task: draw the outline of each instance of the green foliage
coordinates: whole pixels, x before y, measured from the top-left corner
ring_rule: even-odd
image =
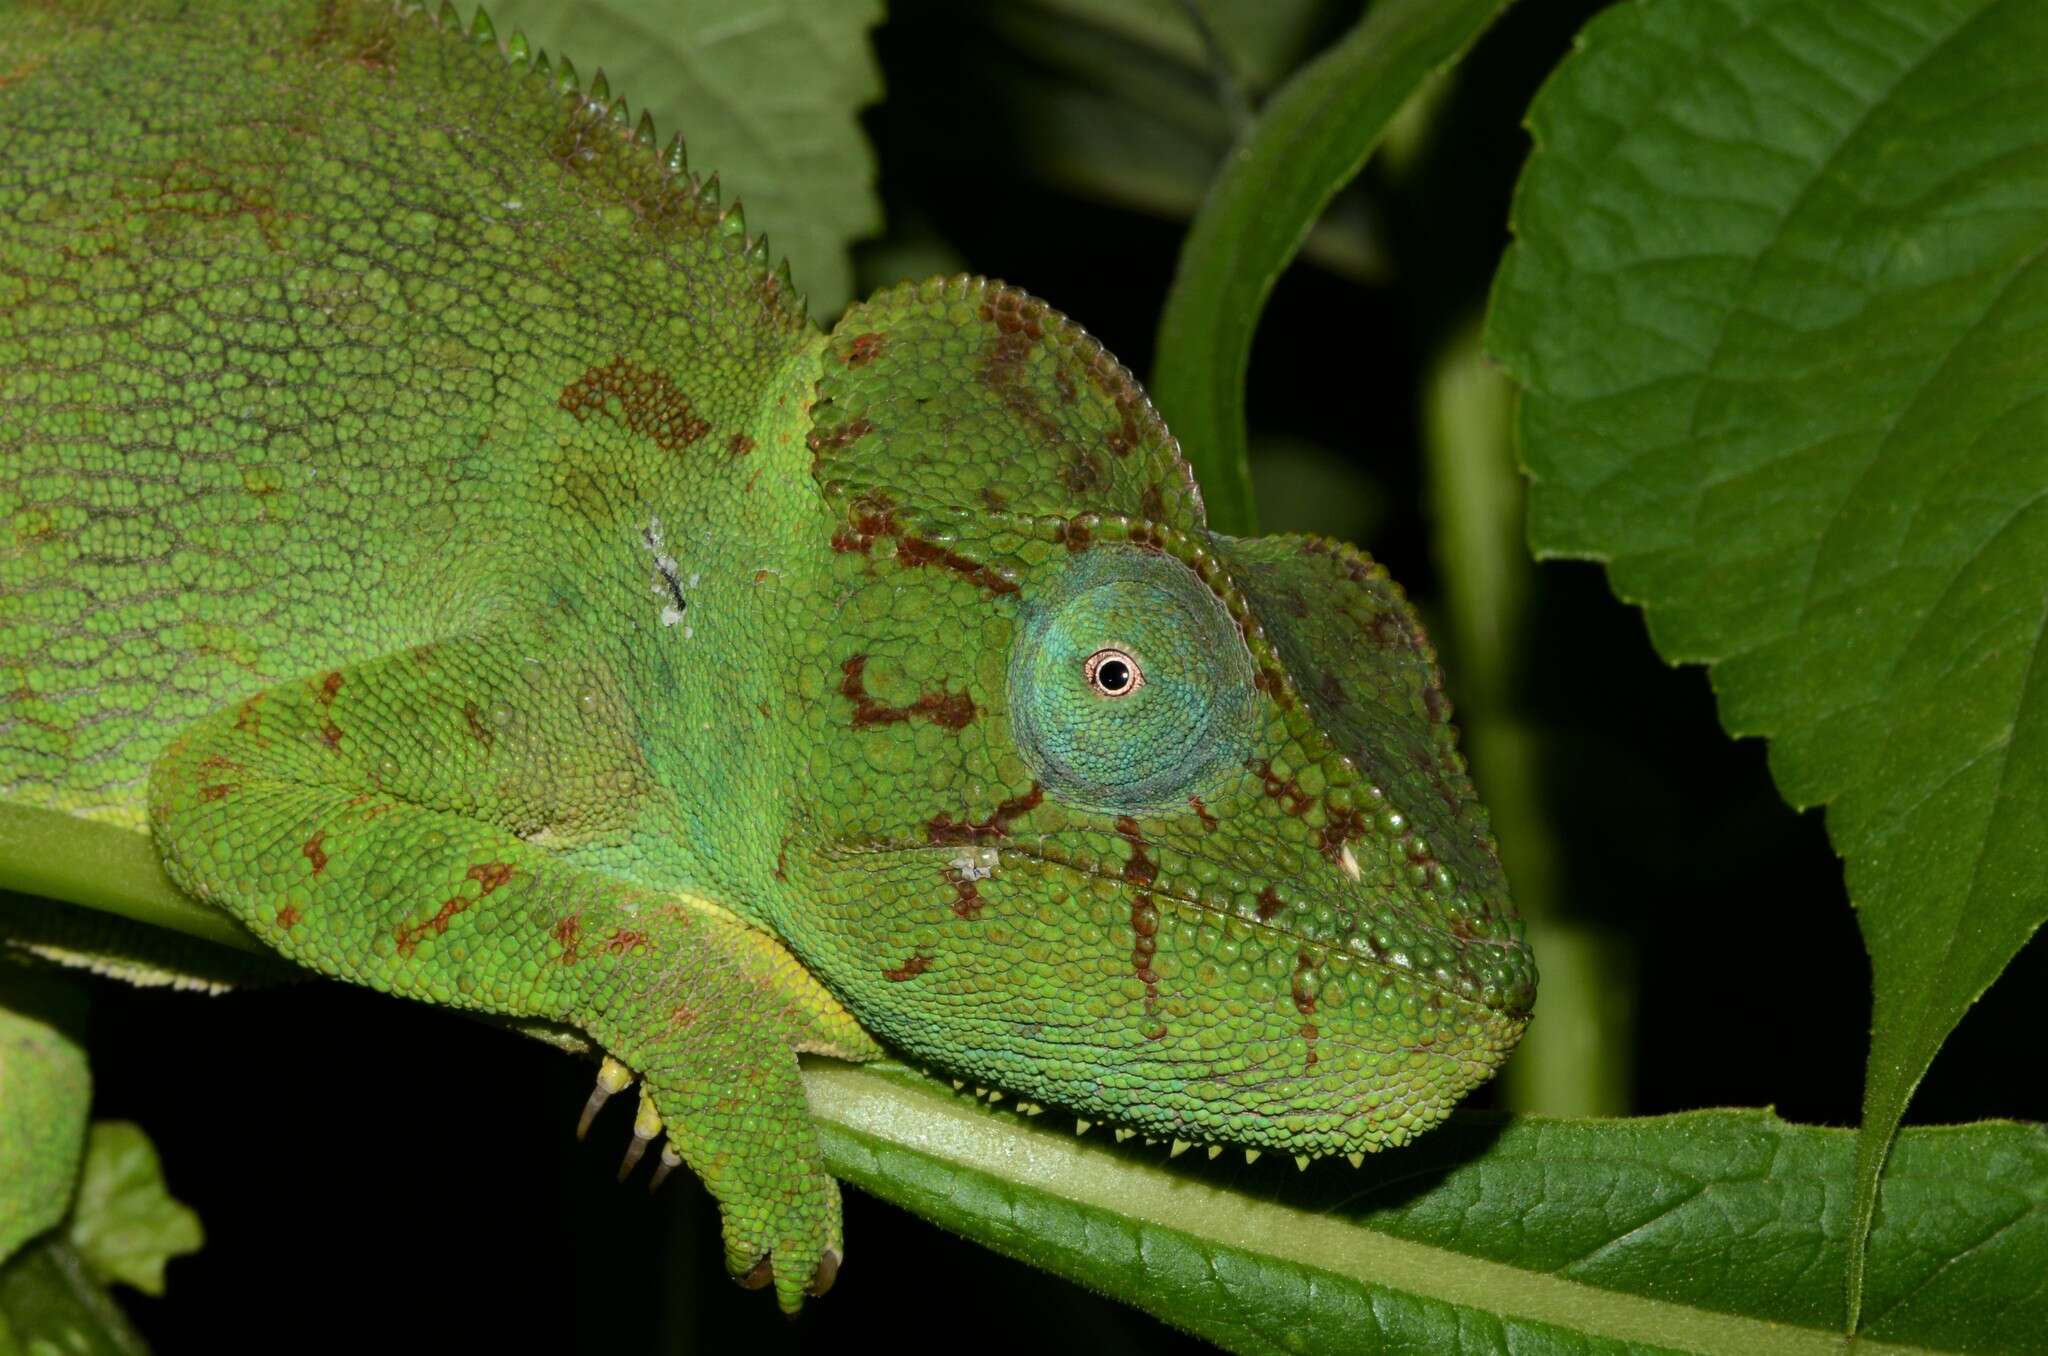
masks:
[[[157,1153],[141,1127],[126,1121],[100,1121],[91,1126],[67,1237],[92,1274],[104,1284],[124,1283],[151,1295],[164,1294],[164,1267],[170,1258],[198,1250],[204,1238],[197,1215],[168,1194]]]
[[[633,109],[651,112],[662,140],[683,130],[693,167],[720,173],[727,201],[742,200],[749,229],[770,234],[774,252],[786,256],[814,315],[830,320],[853,297],[849,246],[881,226],[873,156],[856,115],[883,92],[866,34],[882,17],[883,0],[793,0],[772,6],[744,0],[497,0],[484,6],[502,37],[521,30],[531,46],[569,59],[586,75],[603,69],[611,90],[629,92]]]
[[[1771,769],[1795,806],[1825,805],[1876,977],[1856,1219],[1870,1219],[1884,1147],[1937,1049],[2048,914],[2048,689],[2036,660],[2048,631],[2039,583],[2048,567],[2047,371],[2040,362],[2048,284],[2048,88],[2039,79],[2048,9],[1971,0],[1886,8],[1741,0],[1664,0],[1603,15],[1531,112],[1537,147],[1515,201],[1515,239],[1496,288],[1490,343],[1526,389],[1520,429],[1532,484],[1530,538],[1538,553],[1606,560],[1616,592],[1644,607],[1657,648],[1670,660],[1709,663],[1729,732],[1772,737]]]
[[[811,1103],[827,1123],[827,1157],[834,1173],[1001,1251],[1143,1306],[1168,1321],[1242,1353],[1678,1351],[1746,1356],[1838,1352],[1839,1275],[1851,1242],[1851,1220],[1839,1206],[1854,1150],[1850,1133],[1787,1125],[1766,1111],[1718,1111],[1618,1121],[1462,1116],[1407,1150],[1303,1175],[1270,1159],[1254,1171],[1178,1165],[1012,1118],[998,1118],[925,1082],[874,1070],[811,1070]],[[2020,1350],[2048,1327],[2048,1295],[2038,1285],[2041,1250],[2048,1237],[2048,1138],[2035,1126],[1989,1124],[1909,1132],[1901,1141],[1872,1244],[1871,1314],[1861,1351]]]
[[[83,989],[64,977],[37,972],[0,950],[0,1264],[30,1239],[55,1225],[67,1210],[83,1149],[91,1081],[81,1037],[86,1005]]]
[[[0,1268],[0,1356],[146,1356],[149,1348],[102,1283],[96,1280],[75,1247],[58,1234],[45,1236]]]
[[[1506,0],[1383,0],[1349,35],[1293,77],[1247,131],[1216,180],[1183,245],[1176,283],[1161,317],[1152,396],[1175,430],[1204,488],[1212,528],[1227,533],[1248,534],[1254,523],[1244,415],[1244,391],[1253,334],[1268,294],[1333,196],[1356,175],[1387,126],[1410,96],[1476,38]]]

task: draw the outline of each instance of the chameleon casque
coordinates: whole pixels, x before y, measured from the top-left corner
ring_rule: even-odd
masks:
[[[762,241],[604,88],[476,24],[355,0],[248,3],[0,3],[0,780],[6,801],[152,831],[172,879],[302,966],[426,1002],[568,1024],[608,1053],[599,1093],[640,1081],[636,1141],[697,1172],[721,1204],[728,1267],[793,1308],[831,1283],[841,1256],[839,1200],[807,1116],[797,1052],[866,1059],[889,1047],[939,1070],[1158,1138],[1346,1156],[1406,1142],[1494,1071],[1528,1020],[1536,975],[1451,729],[1434,655],[1399,590],[1361,553],[1314,538],[1213,535],[1179,449],[1131,377],[1084,331],[1014,288],[966,276],[884,290],[820,334]]]

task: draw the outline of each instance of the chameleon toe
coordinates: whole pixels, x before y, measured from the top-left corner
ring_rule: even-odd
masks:
[[[618,1173],[618,1181],[623,1182],[630,1176],[653,1140],[661,1135],[662,1121],[651,1098],[643,1092],[632,1133]]]
[[[594,1087],[581,1112],[576,1131],[578,1140],[585,1138],[597,1113],[613,1094],[631,1085],[633,1076],[626,1066],[607,1055],[601,1063]]]
[[[657,1167],[651,1177],[648,1188],[650,1193],[657,1192],[675,1168],[681,1165],[682,1159],[672,1146],[664,1144]]]

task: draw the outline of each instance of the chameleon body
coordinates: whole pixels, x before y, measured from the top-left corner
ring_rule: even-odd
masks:
[[[660,1133],[721,1202],[729,1266],[795,1306],[839,1265],[839,1205],[804,1107],[797,1052],[867,1059],[887,1045],[942,1071],[1162,1139],[1353,1156],[1421,1133],[1502,1060],[1527,1021],[1536,977],[1451,729],[1433,654],[1396,586],[1352,548],[1308,538],[1215,536],[1176,445],[1129,375],[1077,326],[1011,287],[964,277],[888,289],[817,332],[759,239],[604,89],[473,26],[375,3],[0,4],[0,790],[9,804],[150,829],[173,879],[303,966],[428,1002],[573,1025],[642,1082],[641,1141]]]

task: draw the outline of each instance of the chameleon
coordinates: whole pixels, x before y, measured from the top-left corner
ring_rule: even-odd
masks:
[[[792,1311],[830,1286],[844,1257],[839,1199],[803,1099],[798,1054],[909,1062],[1163,1142],[1358,1158],[1426,1131],[1508,1056],[1532,1012],[1537,975],[1453,727],[1437,659],[1404,593],[1360,550],[1312,536],[1215,534],[1181,450],[1133,377],[1081,327],[1016,287],[968,275],[886,287],[822,330],[743,212],[606,86],[475,20],[372,0],[0,1],[0,811],[55,813],[149,832],[171,880],[301,967],[421,1002],[571,1027],[605,1054],[592,1102],[639,1083],[629,1164],[660,1142],[658,1173],[687,1164],[719,1202],[727,1269]]]

